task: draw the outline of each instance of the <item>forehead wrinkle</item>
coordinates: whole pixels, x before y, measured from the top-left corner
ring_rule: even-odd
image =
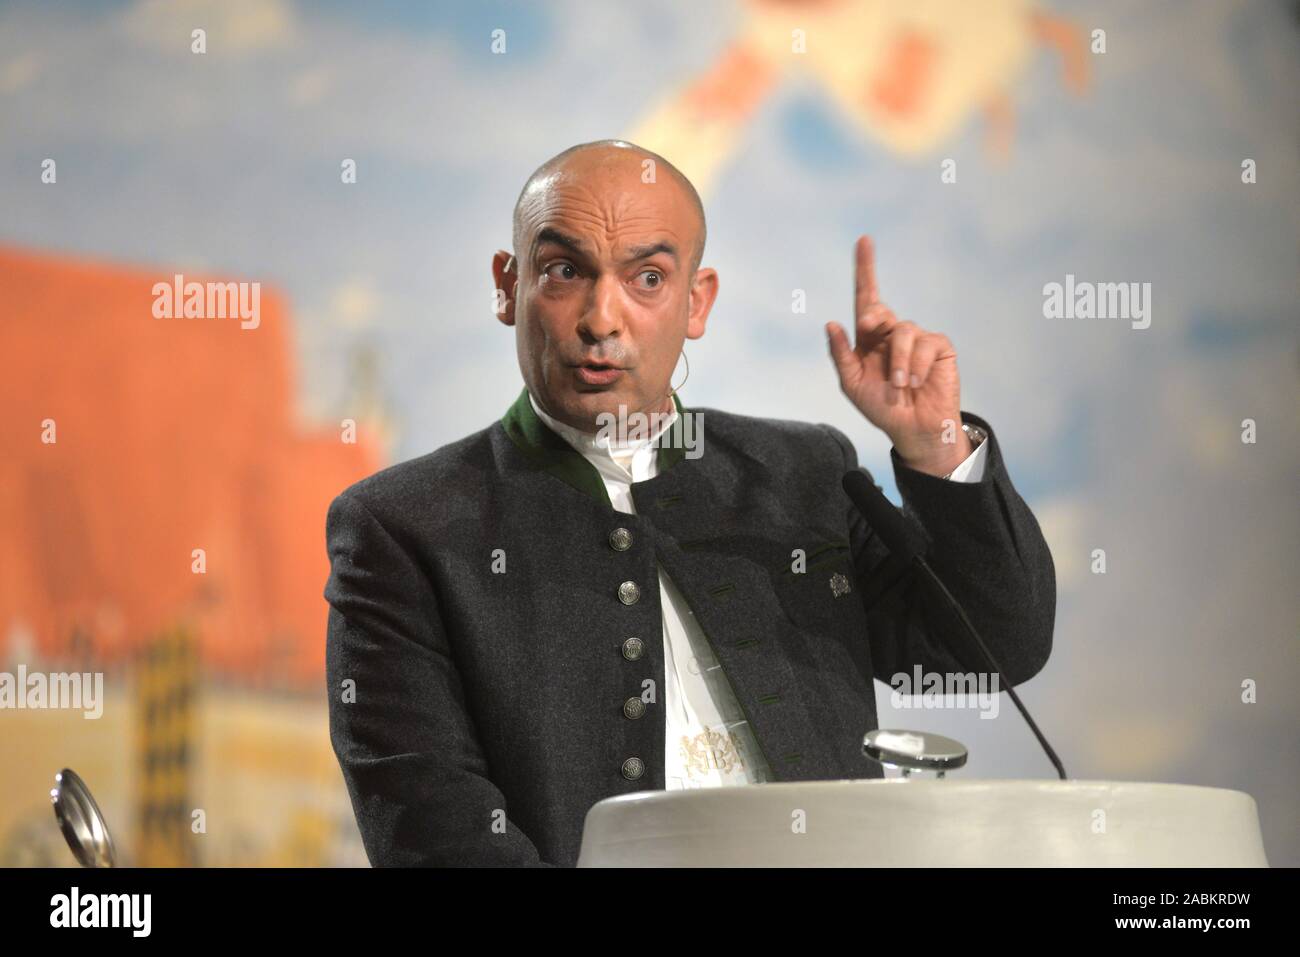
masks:
[[[612,222],[583,210],[566,210],[562,205],[555,208],[542,210],[533,230],[534,246],[539,245],[541,234],[545,229],[551,228],[572,238],[583,251],[591,253],[591,245],[582,234],[582,226],[587,226],[611,248],[651,246],[664,240],[680,248],[682,244],[678,231],[656,216],[625,217]],[[628,236],[629,231],[640,235]]]
[[[550,201],[540,204],[543,209],[573,210],[579,215],[588,215],[601,220],[607,230],[622,221],[641,218],[670,218],[673,210],[647,209],[648,198],[631,190],[616,190],[612,195],[596,193],[585,185],[574,184],[569,188],[559,188],[552,192]]]
[[[585,227],[602,236],[607,245],[619,245],[620,234],[643,230],[654,234],[641,243],[629,238],[624,240],[624,245],[649,245],[666,238],[678,246],[682,245],[680,231],[671,224],[672,217],[657,211],[644,211],[643,198],[625,191],[608,197],[597,198],[579,184],[568,184],[568,189],[562,187],[540,201],[529,211],[533,236],[537,237],[547,226],[571,234]],[[635,213],[627,209],[629,205],[643,207]]]

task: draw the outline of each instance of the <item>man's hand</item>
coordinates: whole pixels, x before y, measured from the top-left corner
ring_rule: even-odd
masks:
[[[844,394],[870,422],[887,434],[905,465],[915,470],[942,477],[953,470],[973,451],[968,437],[961,427],[959,378],[955,350],[945,334],[927,332],[910,322],[899,321],[888,307],[879,301],[871,239],[863,235],[856,243],[855,289],[855,343],[852,347],[839,322],[825,325],[831,352]]]

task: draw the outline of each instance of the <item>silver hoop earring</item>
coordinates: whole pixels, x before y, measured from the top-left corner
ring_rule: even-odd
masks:
[[[683,348],[680,357],[686,361],[686,374],[680,384],[670,389],[669,397],[676,395],[677,391],[683,386],[689,377],[690,372],[689,361]]]

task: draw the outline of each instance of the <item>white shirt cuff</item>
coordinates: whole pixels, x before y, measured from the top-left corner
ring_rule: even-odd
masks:
[[[947,478],[951,481],[973,483],[981,481],[985,473],[989,441],[987,437]]]

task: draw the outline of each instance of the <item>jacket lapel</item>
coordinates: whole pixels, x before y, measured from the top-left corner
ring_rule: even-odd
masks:
[[[542,422],[534,411],[526,386],[501,420],[506,433],[536,469],[552,475],[581,492],[612,509],[604,483],[596,469],[588,460]],[[661,436],[657,462],[659,472],[663,472],[682,460],[686,453],[679,438],[685,409],[675,392],[672,397],[679,413],[679,420]]]

